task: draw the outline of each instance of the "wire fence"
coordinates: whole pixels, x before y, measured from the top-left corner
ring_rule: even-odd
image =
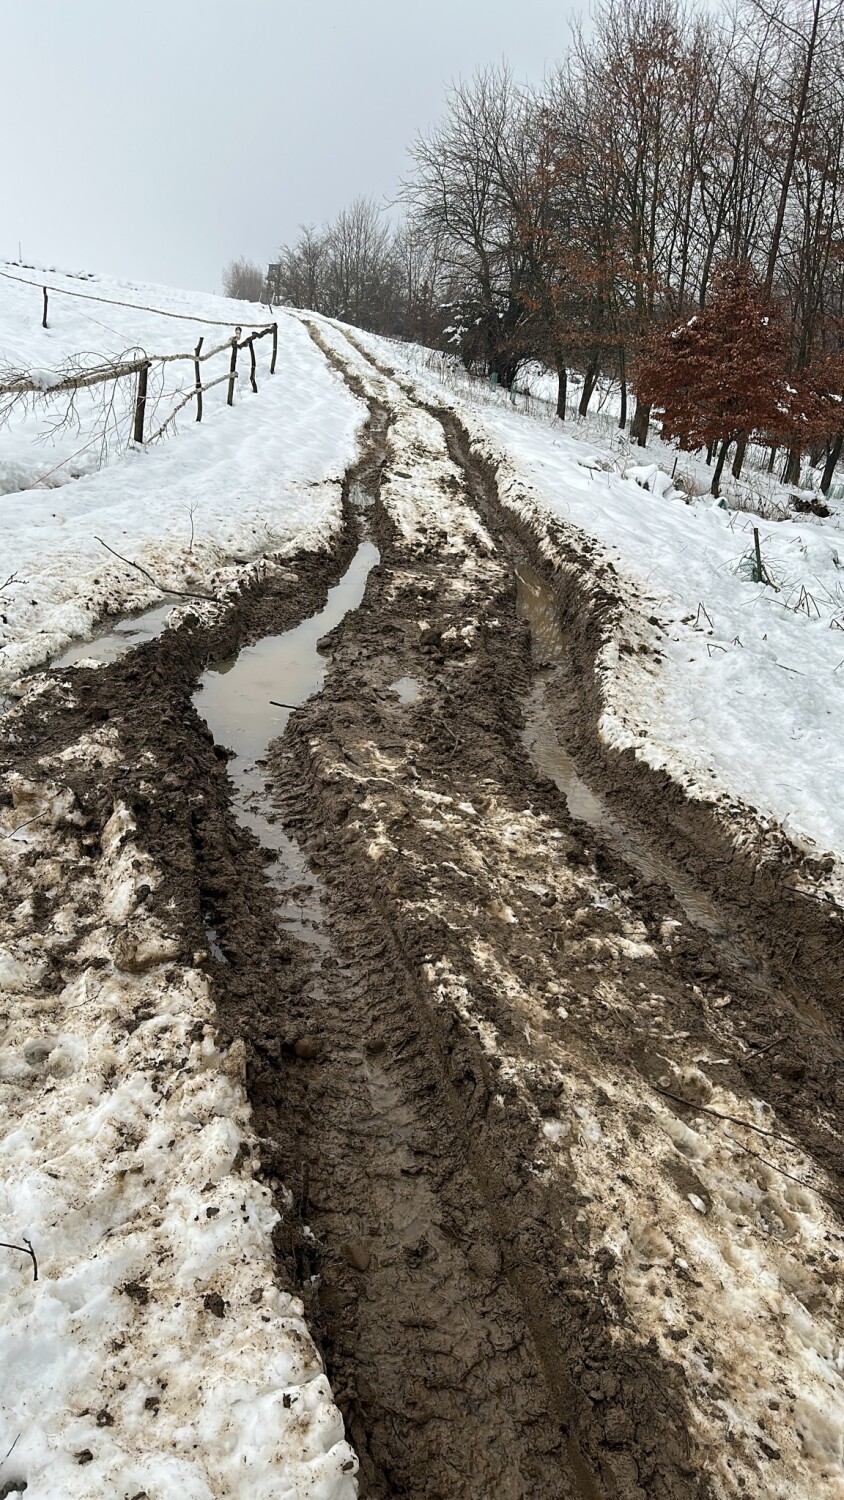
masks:
[[[72,410],[78,392],[111,386],[111,394],[101,402],[108,415],[108,423],[76,452],[75,457],[121,425],[112,419],[116,392],[124,381],[134,381],[128,404],[131,421],[131,440],[139,447],[159,440],[188,403],[195,402],[195,420],[202,422],[205,395],[218,386],[226,385],[226,404],[231,408],[238,379],[238,354],[248,350],[249,360],[248,376],[252,393],[258,393],[256,343],[267,337],[271,338],[270,376],[276,373],[278,350],[278,323],[274,321],[244,326],[61,288],[51,287],[2,270],[0,276],[41,290],[43,297],[42,327],[48,327],[49,292],[127,308],[200,324],[233,328],[232,336],[204,349],[205,336],[200,336],[194,350],[155,354],[143,350],[113,358],[97,358],[89,364],[82,355],[72,357],[56,370],[6,368],[0,371],[0,426],[7,422],[15,406],[23,402],[45,407],[64,397]],[[169,393],[182,399],[150,433],[149,416],[155,412],[162,397],[160,385],[157,396],[151,396],[150,374],[168,366],[189,363],[193,366],[193,384]],[[204,381],[202,368],[209,360],[227,355],[226,371]],[[70,460],[65,459],[37,481],[47,479]],[[57,426],[67,425],[67,413]]]

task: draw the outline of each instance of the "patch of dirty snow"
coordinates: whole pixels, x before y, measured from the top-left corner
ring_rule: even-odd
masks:
[[[357,1466],[299,1301],[276,1286],[271,1235],[280,1215],[261,1180],[245,1091],[245,1052],[241,1040],[224,1047],[217,1035],[202,953],[187,955],[147,909],[158,873],[139,848],[130,809],[116,805],[101,832],[93,830],[60,777],[51,782],[12,778],[0,816],[0,879],[5,899],[0,935],[0,1241],[0,1494],[26,1493],[27,1500],[86,1500],[104,1496],[166,1495],[174,1500],[274,1499],[354,1500]],[[84,760],[94,747],[82,740],[76,754]]]

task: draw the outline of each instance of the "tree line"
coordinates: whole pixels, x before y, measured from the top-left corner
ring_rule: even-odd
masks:
[[[568,52],[538,89],[519,84],[506,67],[487,69],[451,88],[439,124],[413,142],[398,225],[368,200],[359,200],[323,229],[307,228],[278,254],[275,291],[281,301],[318,310],[370,329],[454,349],[466,366],[511,386],[523,361],[539,359],[558,374],[557,415],[564,419],[569,408],[569,373],[580,372],[578,408],[585,415],[599,380],[611,378],[620,390],[619,424],[644,446],[653,416],[683,446],[708,451],[716,494],[727,459],[739,475],[748,441],[766,443],[788,482],[797,481],[804,456],[824,465],[822,487],[828,488],[842,445],[844,398],[844,239],[840,187],[844,150],[844,8],[839,0],[741,0],[714,14],[677,0],[600,0],[589,32],[575,27]]]

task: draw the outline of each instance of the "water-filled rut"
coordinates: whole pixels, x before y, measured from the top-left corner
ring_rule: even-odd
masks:
[[[267,750],[272,741],[282,736],[291,712],[320,690],[327,668],[327,658],[319,652],[319,641],[361,603],[370,569],[378,563],[378,550],[370,540],[361,541],[343,578],[330,590],[324,609],[287,631],[246,646],[235,656],[212,662],[204,673],[193,702],[220,745],[230,750],[229,773],[235,789],[234,806],[239,819],[274,857],[265,872],[277,895],[277,919],[297,937],[326,951],[329,947],[318,878],[267,799]]]

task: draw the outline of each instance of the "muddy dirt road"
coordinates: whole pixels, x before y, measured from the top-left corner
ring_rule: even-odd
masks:
[[[577,631],[578,605],[506,512],[453,413],[431,411],[338,331],[313,324],[313,338],[371,411],[362,457],[346,484],[346,528],[333,557],[300,557],[254,581],[213,626],[193,620],[97,670],[54,671],[48,690],[25,700],[6,728],[7,765],[27,770],[83,733],[108,734],[114,752],[72,772],[74,790],[95,831],[121,798],[164,879],[153,897],[213,978],[221,1037],[246,1039],[248,1084],[268,1182],[277,1190],[279,1276],[303,1298],[361,1466],[360,1495],[455,1500],[823,1493],[840,1478],[836,1360],[841,1345],[840,930],[832,916],[789,899],[787,950],[772,912],[784,898],[770,876],[715,863],[713,833],[636,768],[607,761],[598,746],[588,630]]]

